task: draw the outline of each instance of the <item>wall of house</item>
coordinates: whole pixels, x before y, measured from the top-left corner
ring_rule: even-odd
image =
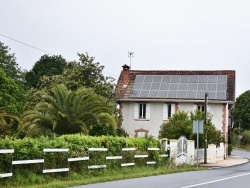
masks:
[[[122,102],[121,104],[123,119],[122,126],[130,136],[143,136],[142,132],[143,133],[148,136],[153,136],[157,138],[158,136],[159,131],[160,127],[164,121],[163,120],[163,102],[150,102],[150,118],[151,119],[145,120],[134,119],[135,102]],[[224,119],[223,114],[225,109],[223,104],[209,104],[208,107],[208,111],[212,116],[212,121],[215,126],[217,129],[222,131],[223,133],[223,123]],[[196,104],[192,103],[178,103],[176,107],[177,110],[182,110],[186,112],[194,111],[196,108]],[[226,123],[225,121],[225,125],[227,125]]]
[[[224,121],[223,118],[223,104],[208,104],[208,113],[212,115],[212,122],[218,130],[222,130],[222,126],[223,126],[222,122]],[[191,103],[179,103],[178,106],[178,110],[182,110],[186,112],[189,111],[194,111],[196,108],[197,104]]]
[[[136,134],[135,130],[137,130],[140,132],[146,130],[149,137],[150,136],[158,137],[158,133],[161,125],[162,125],[163,121],[163,114],[162,116],[163,111],[162,106],[163,102],[150,102],[150,119],[148,120],[142,120],[134,119],[134,108],[135,102],[123,102],[122,105],[122,113],[124,121],[122,122],[122,126],[130,136],[136,136]]]

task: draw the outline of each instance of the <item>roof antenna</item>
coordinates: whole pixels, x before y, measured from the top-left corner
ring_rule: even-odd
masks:
[[[128,56],[130,59],[130,70],[131,68],[131,57],[134,57],[134,52],[130,51],[128,52]]]

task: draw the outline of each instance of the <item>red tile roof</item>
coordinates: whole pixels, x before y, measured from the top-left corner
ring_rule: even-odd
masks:
[[[148,71],[144,70],[122,70],[116,86],[116,95],[117,101],[122,100],[131,99],[130,95],[135,79],[137,75],[227,75],[227,81],[226,100],[229,101],[234,101],[235,99],[235,71],[233,70],[223,70],[195,71],[191,71],[193,70],[185,71],[175,71],[171,70],[167,71],[151,70]],[[126,79],[128,79],[128,83],[123,83],[126,82]],[[127,75],[125,74],[128,73]]]

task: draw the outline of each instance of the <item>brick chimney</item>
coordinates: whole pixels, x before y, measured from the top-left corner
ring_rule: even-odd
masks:
[[[123,68],[122,74],[123,78],[123,88],[126,88],[128,84],[129,80],[129,74],[130,66],[129,66],[125,64],[125,65],[122,66]]]

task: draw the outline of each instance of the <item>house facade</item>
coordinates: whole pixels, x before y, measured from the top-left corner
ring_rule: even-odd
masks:
[[[182,111],[189,112],[197,110],[205,111],[205,93],[208,93],[208,101],[207,110],[210,115],[212,115],[212,121],[216,128],[221,131],[227,142],[232,122],[231,121],[231,110],[234,104],[235,98],[235,70],[199,71],[156,71],[130,70],[130,66],[124,65],[117,83],[116,92],[117,103],[119,104],[120,110],[123,120],[121,127],[131,136],[152,136],[157,138],[161,125],[169,119],[174,114],[178,111]]]

